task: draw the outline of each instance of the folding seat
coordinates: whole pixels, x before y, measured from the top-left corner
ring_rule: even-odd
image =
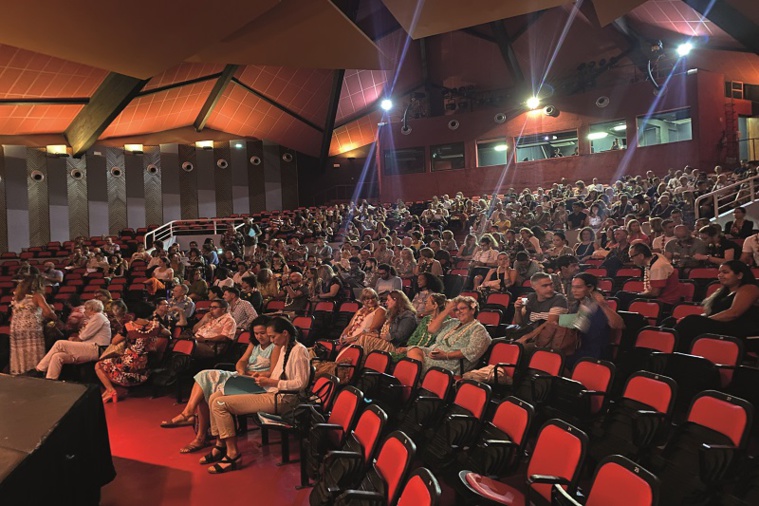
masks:
[[[488,296],[483,308],[490,308],[497,309],[501,310],[503,314],[506,314],[511,304],[511,295],[508,293],[492,293],[488,295]]]
[[[503,319],[503,312],[499,309],[483,309],[478,312],[477,316],[477,320],[484,325],[491,337],[496,337],[503,334],[503,329],[502,325]]]
[[[328,337],[335,339],[339,337],[359,308],[359,305],[355,302],[342,302],[334,316],[330,331]]]
[[[658,504],[660,482],[657,477],[639,465],[620,455],[615,455],[606,458],[599,465],[596,470],[590,490],[585,501],[581,502],[579,497],[573,496],[558,484],[554,485],[552,491],[552,506],[654,506]]]
[[[673,417],[673,423],[680,423],[686,415],[692,400],[702,391],[721,388],[721,379],[720,372],[716,366],[704,357],[676,352],[674,353],[656,353],[651,356],[652,363],[656,364],[652,369],[676,381],[678,386],[678,394],[674,408]]]
[[[759,388],[756,387],[759,385],[759,368],[741,365],[735,369],[729,386],[723,390],[727,393],[746,400],[754,406],[759,406]],[[759,435],[759,415],[753,419],[752,433],[755,436]]]
[[[312,346],[314,339],[312,333],[314,322],[314,318],[311,316],[296,316],[292,322],[293,324],[299,331],[298,341],[307,346]]]
[[[470,380],[461,380],[456,385],[456,392],[453,400],[441,417],[416,440],[422,449],[422,460],[433,469],[444,469],[452,464],[457,454],[474,443],[479,435],[483,423],[483,419],[491,397],[491,390],[489,386],[479,382]]]
[[[735,369],[740,365],[743,359],[743,342],[739,339],[731,336],[727,336],[712,334],[704,334],[697,337],[691,344],[690,354],[703,357],[708,360],[716,366],[720,372],[721,384],[721,388],[725,388],[731,383]]]
[[[479,302],[480,297],[480,293],[475,291],[463,291],[458,295],[463,296],[468,296],[473,298]]]
[[[468,470],[460,471],[459,476],[460,484],[470,497],[475,497],[477,502],[491,504],[531,504],[539,501],[543,504],[550,504],[552,487],[555,483],[567,487],[570,494],[574,494],[585,456],[588,438],[586,434],[579,429],[561,420],[555,419],[549,421],[541,428],[527,466],[526,478],[518,475],[502,482]]]
[[[710,296],[720,288],[722,287],[721,283],[718,281],[714,281],[707,285],[705,295],[704,293],[704,298],[708,297]]]
[[[434,506],[438,504],[442,492],[439,483],[433,474],[427,468],[418,468],[412,472],[403,488],[398,499],[397,506]]]
[[[614,364],[607,361],[591,358],[583,358],[576,363],[570,378],[557,376],[552,378],[551,388],[547,400],[541,407],[541,412],[543,419],[560,418],[583,429],[588,427],[593,420],[597,419],[605,413],[609,399],[609,395],[613,382],[615,370]]]
[[[633,374],[627,381],[620,398],[610,404],[609,410],[605,417],[594,426],[589,453],[594,462],[599,462],[609,455],[620,454],[636,461],[640,460],[657,440],[664,436],[674,405],[678,385],[671,378],[645,371],[640,371]]]
[[[686,316],[691,315],[699,315],[703,314],[704,310],[700,304],[689,302],[683,302],[674,306],[672,312],[672,317],[677,323]]]
[[[340,385],[347,385],[352,383],[357,377],[356,372],[358,371],[363,360],[363,349],[357,345],[351,345],[341,350],[340,358],[340,362],[336,364],[335,373],[340,380]],[[313,358],[312,362],[318,369],[320,365],[328,361],[319,358]]]
[[[357,373],[355,381],[355,386],[364,392],[366,399],[373,399],[381,388],[380,377],[386,374],[392,363],[392,358],[390,353],[380,350],[373,350],[367,355],[361,368]]]
[[[457,464],[460,469],[468,469],[479,474],[489,476],[505,476],[513,474],[516,470],[524,454],[529,432],[534,416],[534,410],[531,405],[515,397],[507,397],[497,405],[492,419],[484,424],[478,441],[470,447],[468,451],[458,453]]]
[[[664,363],[661,357],[656,361],[657,352],[666,354],[674,352],[677,346],[678,336],[675,330],[662,327],[645,326],[638,331],[634,339],[632,348],[620,353],[616,361],[617,371],[615,385],[612,391],[614,397],[618,394],[630,376],[637,371],[646,370],[662,374]]]
[[[312,309],[312,315],[314,319],[312,330],[315,336],[319,337],[328,335],[329,330],[332,323],[333,316],[335,309],[335,303],[330,301],[319,301]]]
[[[283,300],[270,300],[265,306],[263,313],[269,313],[280,312],[284,310],[285,304]]]
[[[398,428],[413,437],[427,427],[443,413],[448,401],[453,383],[453,375],[451,371],[436,367],[432,367],[425,373],[420,387],[410,402],[398,416],[399,420]]]
[[[603,277],[598,280],[598,289],[605,293],[610,294],[613,290],[613,281],[611,278]]]
[[[628,279],[623,282],[622,286],[622,290],[630,292],[643,292],[644,288],[643,281],[640,279]]]
[[[510,390],[513,395],[531,404],[535,407],[547,399],[550,390],[552,378],[559,375],[563,367],[564,359],[561,353],[557,351],[549,349],[537,349],[531,356],[525,371],[516,376]]]
[[[695,300],[702,300],[705,296],[706,287],[714,280],[715,280],[720,269],[716,268],[693,268],[688,271],[688,278],[695,283],[695,294],[694,296]]]
[[[405,481],[408,475],[413,458],[416,452],[416,446],[413,441],[400,431],[395,431],[389,435],[380,448],[376,459],[356,488],[341,491],[334,502],[335,506],[343,506],[354,505],[364,498],[371,498],[371,503],[386,505],[395,505],[401,490],[401,486]],[[311,505],[325,503],[315,503],[311,499]]]
[[[606,269],[604,268],[589,268],[584,271],[584,272],[595,276],[601,278],[605,278],[608,274]]]
[[[692,403],[685,422],[677,427],[660,454],[649,459],[646,467],[658,476],[662,483],[662,504],[708,504],[716,495],[717,490],[727,478],[732,478],[737,466],[745,456],[753,414],[753,407],[745,400],[716,391],[705,391],[698,395]]]
[[[641,314],[648,319],[649,325],[656,326],[661,315],[661,306],[658,301],[647,299],[636,299],[630,303],[628,310],[631,312],[635,312]]]
[[[498,395],[504,392],[508,391],[508,386],[512,384],[516,373],[520,366],[524,351],[523,347],[520,343],[504,340],[506,339],[494,339],[483,357],[482,361],[477,367],[493,366],[493,380],[488,383],[493,390],[494,394]]]
[[[616,274],[616,278],[639,278],[642,276],[642,272],[640,268],[634,267],[627,268],[622,268],[618,270]]]
[[[346,433],[341,425],[333,423],[318,423],[312,426],[307,436],[303,441],[301,456],[301,487],[309,486],[309,478],[317,479],[325,473],[329,473],[334,461],[346,452],[358,454],[366,464],[375,452],[387,420],[387,415],[378,405],[372,404],[363,411],[350,431]]]
[[[421,363],[416,360],[408,358],[404,358],[395,363],[392,374],[378,374],[378,385],[375,389],[373,396],[365,395],[368,398],[381,407],[387,412],[391,419],[397,416],[408,403],[416,391],[421,373]]]
[[[455,274],[453,273],[447,274],[443,277],[444,289],[445,294],[448,299],[452,299],[456,297],[463,291],[466,279],[465,275]]]
[[[694,299],[696,291],[696,284],[691,280],[681,280],[679,284],[680,284],[681,293],[683,294],[682,298],[684,302],[692,302]]]
[[[162,360],[163,350],[159,350],[154,353],[155,357],[155,362],[160,362],[162,367],[151,367],[151,382],[154,387],[175,386],[176,401],[180,404],[183,400],[183,386],[189,383],[194,367],[194,362],[193,355],[196,344],[194,340],[182,339],[173,341],[169,347],[169,339],[162,339],[158,342],[165,350],[168,346],[169,351],[168,356],[165,360]]]

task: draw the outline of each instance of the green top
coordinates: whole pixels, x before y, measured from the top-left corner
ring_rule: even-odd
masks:
[[[404,348],[417,347],[428,347],[435,343],[436,335],[431,334],[428,330],[428,326],[432,318],[432,315],[428,315],[420,320],[413,334],[409,338]],[[394,362],[406,357],[406,352],[401,353],[390,353]]]

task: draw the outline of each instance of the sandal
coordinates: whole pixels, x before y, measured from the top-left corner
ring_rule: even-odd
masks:
[[[194,440],[184,447],[180,449],[180,453],[184,454],[197,452],[198,451],[209,446],[211,443],[205,440],[203,441]]]
[[[214,446],[210,452],[200,459],[199,463],[202,465],[209,464],[222,461],[226,456],[226,446]],[[218,451],[218,453],[214,453],[214,451]]]
[[[241,459],[242,455],[241,453],[236,456],[237,457],[231,458],[225,455],[219,462],[208,468],[208,472],[211,474],[221,474],[232,471],[237,470],[241,467]],[[229,464],[226,466],[222,468],[222,464]]]
[[[180,413],[179,415],[175,417],[168,421],[163,421],[160,423],[160,427],[165,428],[174,428],[194,425],[195,421],[195,415],[185,415],[184,413]]]

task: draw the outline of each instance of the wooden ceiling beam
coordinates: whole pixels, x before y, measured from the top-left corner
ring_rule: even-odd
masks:
[[[73,120],[64,133],[66,140],[72,148],[73,156],[78,157],[84,154],[96,142],[99,137],[124,109],[139,93],[149,80],[143,80],[117,73],[111,72],[106,77],[87,103]]]
[[[276,108],[319,132],[323,132],[323,129],[311,121],[307,119],[274,100],[237,79],[238,78],[232,78],[232,82],[240,86],[247,91],[260,99]]]
[[[239,68],[239,65],[226,65],[226,66],[217,80],[214,86],[202,107],[193,125],[196,131],[199,132],[203,130],[212,113],[214,108]]]
[[[345,73],[345,69],[340,69],[333,72],[333,79],[331,87],[327,111],[325,124],[323,132],[319,158],[319,170],[323,172],[326,170],[326,165],[336,120],[337,111]]]
[[[510,40],[504,24],[503,20],[499,20],[491,23],[491,27],[493,32],[503,59],[506,64],[509,71],[516,83],[520,83],[524,82],[525,78],[517,57]]]

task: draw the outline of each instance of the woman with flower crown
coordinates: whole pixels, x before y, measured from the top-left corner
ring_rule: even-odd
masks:
[[[98,377],[105,387],[105,391],[102,396],[104,402],[117,401],[118,397],[114,384],[127,387],[141,384],[148,380],[148,352],[156,350],[157,338],[170,336],[170,331],[162,326],[157,321],[147,319],[153,311],[150,305],[139,305],[135,307],[136,320],[124,324],[123,331],[125,335],[119,334],[112,340],[111,344],[117,344],[122,341],[126,340],[125,350],[122,355],[112,358],[107,358],[96,363],[95,370]]]

